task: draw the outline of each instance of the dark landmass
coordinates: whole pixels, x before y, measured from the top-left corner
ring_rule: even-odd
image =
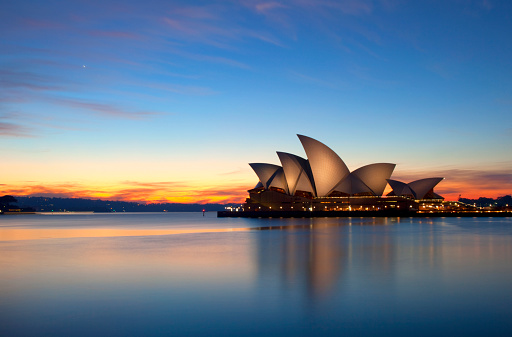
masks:
[[[17,201],[17,199],[10,195],[0,196],[0,214],[3,214],[7,212],[13,211],[20,212],[30,212],[34,210],[30,209],[21,209],[16,205]]]
[[[4,196],[0,198],[0,209],[7,211],[10,209],[27,212],[81,212],[85,211],[102,212],[200,212],[204,209],[206,211],[225,211],[226,206],[240,206],[236,204],[192,204],[170,203],[150,203],[148,204],[133,202],[97,200],[78,198],[50,198],[46,197],[8,196]],[[460,202],[479,207],[492,207],[493,209],[508,208],[512,206],[512,195],[506,195],[495,199],[482,197],[477,199],[459,198]]]
[[[512,197],[511,195],[507,195],[505,196],[499,197],[495,199],[482,197],[475,199],[459,198],[459,201],[468,204],[473,205],[479,207],[508,207],[512,206]]]
[[[85,212],[89,211],[98,212],[191,212],[212,211],[224,211],[226,206],[233,204],[191,204],[169,203],[150,203],[148,204],[133,202],[97,200],[77,198],[59,198],[37,197],[15,196],[17,203],[17,208],[25,210],[29,209],[38,212]]]

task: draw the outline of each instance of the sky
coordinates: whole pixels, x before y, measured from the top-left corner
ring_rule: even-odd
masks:
[[[407,182],[428,177],[445,177],[435,190],[448,199],[494,197],[512,194],[512,2],[507,0],[371,0],[219,1],[101,0],[30,1],[4,1],[0,15],[0,194],[97,198],[149,202],[242,202],[259,180],[247,163],[256,162],[279,164],[276,150],[306,156],[296,134],[311,136],[335,150],[351,170],[370,163],[387,162],[398,164],[391,178]]]

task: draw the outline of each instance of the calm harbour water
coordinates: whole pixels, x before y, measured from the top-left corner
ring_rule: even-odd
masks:
[[[512,336],[512,218],[435,218],[429,219],[395,218],[243,219],[216,218],[214,213],[161,213],[155,214],[134,213],[130,214],[72,214],[1,216],[0,221],[0,336],[125,336],[131,335],[214,336]]]

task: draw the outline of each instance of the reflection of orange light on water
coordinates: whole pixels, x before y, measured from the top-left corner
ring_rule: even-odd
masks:
[[[339,243],[340,236],[332,235],[326,235],[323,233],[312,232],[311,237],[309,251],[310,256],[309,257],[308,272],[310,276],[311,287],[318,293],[317,295],[324,294],[322,295],[328,294],[339,275],[342,266],[340,261],[343,256],[343,251]],[[328,233],[332,229],[328,226],[323,226],[323,230]]]
[[[135,236],[147,236],[166,235],[189,234],[209,233],[230,232],[237,232],[251,230],[248,228],[192,229],[170,229],[166,230],[158,229],[103,229],[23,229],[5,228],[0,230],[0,241],[30,240],[46,239],[61,238],[112,237]]]
[[[34,290],[50,284],[56,288],[72,285],[73,289],[91,289],[96,286],[103,291],[107,289],[117,289],[123,285],[133,285],[138,287],[145,283],[150,287],[163,285],[166,290],[170,281],[189,285],[207,280],[211,284],[250,284],[257,274],[253,254],[253,246],[238,242],[233,243],[228,232],[238,232],[246,230],[245,228],[199,229],[147,229],[83,228],[75,229],[41,228],[30,229],[12,228],[0,229],[0,240],[4,243],[1,247],[0,264],[2,275],[6,275],[0,288],[0,293],[9,294],[23,291],[27,284],[31,284]],[[228,239],[223,238],[222,233],[201,235],[201,233],[224,232],[228,234]],[[11,282],[8,277],[15,277],[23,282]],[[171,234],[190,234],[183,236],[177,236]],[[35,278],[34,275],[41,275],[42,279]],[[51,282],[45,282],[47,278],[51,278]],[[229,248],[225,249],[228,241]]]

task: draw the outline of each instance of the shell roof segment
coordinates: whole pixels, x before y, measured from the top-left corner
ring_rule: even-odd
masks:
[[[297,135],[303,146],[308,158],[314,180],[314,183],[316,191],[316,196],[321,197],[327,196],[350,172],[348,168],[341,158],[331,149],[324,144],[312,138],[302,135]]]
[[[274,174],[271,179],[268,183],[268,187],[274,187],[283,189],[289,195],[289,191],[284,173],[283,167],[279,167]]]
[[[400,196],[409,195],[413,195],[417,199],[423,199],[428,192],[432,190],[438,183],[444,179],[440,177],[433,178],[426,178],[414,181],[409,183],[404,183],[396,180],[386,179],[392,188],[395,195]]]
[[[412,195],[415,197],[414,193],[408,185],[409,184],[403,183],[403,182],[391,179],[387,179],[387,181],[393,190],[394,194],[397,196]]]
[[[416,195],[415,195],[417,199],[423,199],[426,194],[435,187],[438,183],[444,179],[445,178],[438,177],[434,177],[436,178],[427,178],[418,180],[411,182],[408,184],[410,188],[414,191]]]
[[[350,174],[340,182],[334,189],[334,191],[337,191],[351,195],[362,193],[373,193],[369,187],[359,178],[352,174]]]
[[[314,193],[314,188],[312,182],[312,178],[310,172],[309,162],[305,159],[296,155],[288,153],[282,152],[276,152],[281,162],[289,191],[290,194],[292,195],[298,190]]]
[[[267,189],[270,187],[270,183],[281,166],[265,163],[249,163],[249,164],[256,174],[264,188]]]
[[[371,191],[374,195],[378,196],[382,195],[387,184],[386,179],[390,178],[393,171],[397,164],[387,163],[376,163],[374,164],[370,164],[359,168],[352,172],[351,175],[358,177]]]

